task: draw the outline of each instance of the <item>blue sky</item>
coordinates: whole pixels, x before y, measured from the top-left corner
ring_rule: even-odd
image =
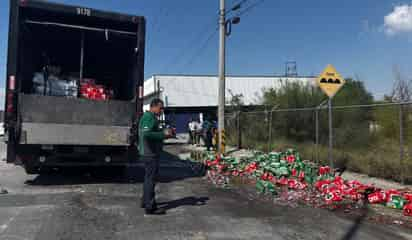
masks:
[[[299,0],[267,0],[242,17],[240,25],[234,26],[233,32],[228,41],[227,73],[239,75],[246,74],[284,74],[284,62],[291,60],[297,61],[299,75],[318,75],[328,63],[333,64],[344,77],[357,77],[365,82],[368,89],[378,97],[391,91],[393,80],[393,67],[398,66],[406,77],[411,76],[412,52],[412,12],[411,1],[373,0],[347,0],[343,1],[329,0],[303,1]],[[214,35],[208,45],[203,44],[217,26],[218,0],[172,0],[54,0],[61,3],[79,5],[106,10],[110,10],[145,16],[148,22],[145,76],[162,73],[217,74],[218,33]],[[2,0],[0,4],[0,76],[0,87],[4,86],[6,59],[8,24],[8,1]],[[226,0],[229,7],[238,0]],[[252,3],[259,0],[248,0]],[[404,6],[403,10],[398,6]]]

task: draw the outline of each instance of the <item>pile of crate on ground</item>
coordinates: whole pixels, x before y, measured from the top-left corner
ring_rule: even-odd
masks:
[[[378,188],[373,185],[367,185],[355,180],[348,181],[339,176],[336,171],[328,166],[319,166],[311,162],[302,160],[300,154],[294,150],[290,149],[284,152],[272,152],[268,154],[260,152],[254,152],[253,156],[249,157],[240,158],[218,155],[211,152],[206,152],[206,159],[204,163],[208,168],[207,176],[216,184],[225,184],[227,179],[234,177],[239,177],[253,180],[256,184],[257,191],[261,193],[270,194],[280,197],[285,193],[284,189],[287,189],[286,200],[297,201],[316,207],[326,207],[337,208],[343,206],[362,204],[366,203],[373,204],[382,204],[391,208],[402,210],[405,216],[412,216],[412,192],[389,189],[382,189]]]

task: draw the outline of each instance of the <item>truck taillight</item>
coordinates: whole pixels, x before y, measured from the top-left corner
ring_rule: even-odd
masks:
[[[12,74],[9,78],[9,90],[13,90],[14,91],[15,89],[16,83],[14,74],[13,76]]]
[[[27,0],[20,0],[20,4],[21,6],[25,6],[27,4]]]
[[[13,102],[14,98],[13,95],[14,97],[13,92],[12,94],[11,92],[7,94],[7,109],[6,109],[9,113],[13,112],[14,108],[13,107]]]
[[[7,111],[8,113],[12,113],[13,111],[13,106],[10,102],[7,106]]]
[[[142,86],[139,86],[139,98],[142,99],[144,94],[144,91]]]

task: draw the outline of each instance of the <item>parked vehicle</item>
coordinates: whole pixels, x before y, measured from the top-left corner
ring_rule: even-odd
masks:
[[[126,165],[135,158],[136,150],[134,142],[137,137],[136,125],[142,112],[142,103],[144,75],[145,21],[143,17],[96,10],[90,8],[57,4],[44,1],[26,0],[10,0],[10,16],[7,69],[7,80],[4,124],[7,147],[7,162],[23,165],[27,173],[34,174],[45,168],[65,166],[95,166]]]

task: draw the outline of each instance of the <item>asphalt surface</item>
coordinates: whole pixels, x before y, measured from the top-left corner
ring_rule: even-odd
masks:
[[[139,208],[139,199],[142,189],[142,177],[143,169],[137,168],[127,171],[84,171],[72,170],[65,174],[59,172],[46,176],[26,175],[22,168],[9,165],[0,161],[0,185],[7,190],[8,194],[0,195],[0,240],[35,240],[128,239],[193,239],[197,240],[210,239],[367,239],[412,239],[412,235],[407,230],[393,226],[372,224],[362,220],[352,220],[325,210],[306,208],[291,208],[269,204],[252,198],[239,189],[220,189],[207,182],[197,171],[197,167],[177,158],[176,154],[181,151],[181,146],[167,146],[168,153],[163,158],[160,173],[160,183],[158,187],[158,201],[168,210],[165,216],[145,216],[143,210]]]

